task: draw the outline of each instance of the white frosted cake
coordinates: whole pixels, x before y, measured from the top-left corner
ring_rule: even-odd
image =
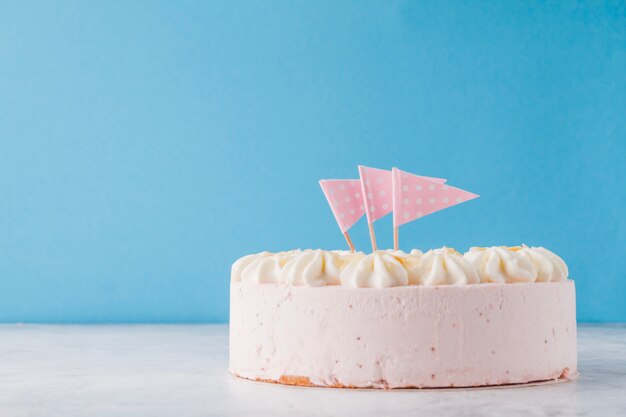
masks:
[[[575,288],[564,262],[555,254],[543,248],[523,247],[473,248],[463,255],[449,248],[420,252],[380,251],[370,254],[317,250],[292,251],[272,254],[265,252],[240,258],[232,267],[230,330],[230,372],[239,377],[254,380],[295,385],[350,388],[474,387],[574,378],[577,374]]]

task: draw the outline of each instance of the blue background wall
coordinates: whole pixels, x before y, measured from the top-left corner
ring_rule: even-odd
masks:
[[[255,251],[313,247],[340,248],[345,246],[317,183],[320,178],[356,177],[356,164],[403,169],[448,178],[451,184],[480,193],[482,198],[402,227],[403,248],[451,246],[463,251],[472,245],[528,244],[548,247],[566,259],[578,289],[578,314],[581,321],[626,321],[626,189],[626,8],[624,2],[341,2],[0,2],[0,321],[73,322],[226,322],[230,263],[240,256]],[[351,232],[359,249],[368,249],[366,225],[361,221]],[[380,246],[391,245],[390,218],[377,223]]]

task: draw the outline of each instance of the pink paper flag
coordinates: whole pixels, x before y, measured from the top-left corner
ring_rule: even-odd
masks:
[[[359,180],[321,180],[319,183],[326,197],[337,222],[342,232],[345,233],[365,214],[365,209],[361,193],[362,193]]]
[[[393,209],[394,213],[393,220],[394,228],[432,213],[473,199],[479,197],[479,195],[453,187],[437,181],[405,172],[393,167]]]
[[[369,225],[393,211],[393,180],[392,171],[367,167],[359,165],[359,171],[364,202],[366,203],[366,212]],[[437,183],[445,183],[446,179],[431,177],[421,177]]]
[[[393,209],[392,171],[367,167],[359,165],[358,167],[360,176],[363,199],[365,206],[368,223],[370,224],[390,213]]]

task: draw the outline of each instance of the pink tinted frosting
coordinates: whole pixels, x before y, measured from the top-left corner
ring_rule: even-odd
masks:
[[[231,284],[230,349],[230,371],[237,376],[254,380],[291,381],[321,386],[366,387],[376,388],[478,386],[528,382],[575,376],[577,367],[575,301],[575,288],[572,280],[560,282],[442,286],[405,286],[389,288],[348,288],[340,286],[311,287],[235,282]]]

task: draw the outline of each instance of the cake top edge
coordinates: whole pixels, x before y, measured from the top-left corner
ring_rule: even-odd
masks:
[[[307,286],[339,285],[358,288],[363,287],[381,288],[408,285],[436,286],[441,285],[465,285],[487,283],[523,283],[565,281],[568,277],[568,268],[565,262],[557,255],[544,247],[514,246],[471,247],[464,255],[452,248],[444,247],[423,252],[417,249],[406,252],[399,250],[379,250],[372,253],[354,252],[344,250],[300,249],[274,253],[262,252],[241,257],[232,265],[231,278],[232,282],[265,283],[278,283]]]

